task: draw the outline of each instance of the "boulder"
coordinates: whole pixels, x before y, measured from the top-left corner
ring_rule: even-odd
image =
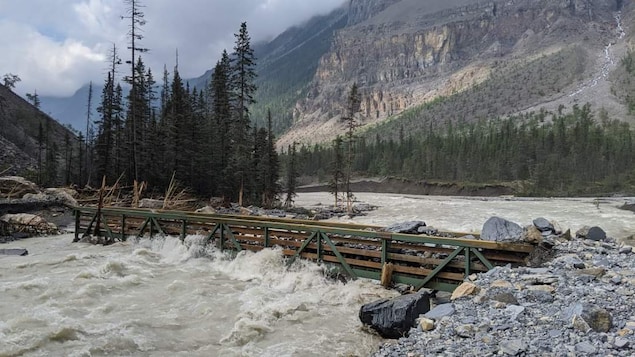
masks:
[[[434,320],[433,320],[424,317],[420,319],[419,324],[423,332],[424,331],[429,331],[433,329],[434,329]]]
[[[384,232],[385,231],[396,233],[417,234],[420,227],[425,227],[426,223],[422,221],[405,221],[407,222],[396,223],[384,228]]]
[[[73,196],[77,194],[75,190],[63,188],[46,188],[43,192],[33,193],[28,193],[23,196],[24,200],[32,202],[38,202],[43,205],[48,206],[59,204],[64,205],[70,207],[74,207],[79,205]]]
[[[546,219],[541,217],[540,217],[533,220],[533,224],[535,228],[536,228],[541,232],[545,232],[554,233],[555,231],[554,225]]]
[[[484,223],[481,235],[481,239],[489,241],[502,242],[516,242],[522,240],[523,231],[522,227],[517,224],[499,217],[491,217]]]
[[[455,311],[453,304],[449,303],[445,303],[447,304],[441,304],[436,306],[425,314],[424,316],[429,319],[436,320],[438,320],[446,316],[451,316]]]
[[[479,287],[473,283],[471,282],[464,282],[454,290],[450,298],[452,301],[458,299],[462,297],[471,295],[475,294],[479,292]]]
[[[605,231],[601,228],[596,226],[589,228],[586,238],[595,241],[602,241],[606,240],[606,235]]]
[[[28,251],[27,249],[19,248],[11,248],[9,249],[0,249],[0,255],[9,255],[24,256],[28,255]]]
[[[17,176],[5,176],[0,178],[0,198],[22,198],[26,194],[35,194],[41,192],[36,184],[21,177]]]
[[[577,231],[576,230],[575,236],[576,238],[585,239],[587,236],[590,229],[590,227],[588,226],[584,226]]]
[[[57,227],[52,223],[47,222],[44,218],[33,214],[21,213],[16,214],[6,214],[0,217],[0,221],[2,221],[12,226],[26,227],[28,230],[33,231],[40,233],[51,233],[56,231]]]
[[[151,199],[147,198],[144,198],[139,201],[139,208],[159,209],[163,208],[164,200]]]
[[[384,338],[396,339],[405,336],[411,328],[415,326],[417,318],[430,310],[430,295],[426,292],[417,292],[419,293],[403,295],[392,299],[383,299],[363,305],[360,309],[359,314],[359,318],[363,324],[369,326],[380,334]]]
[[[417,232],[418,234],[431,235],[436,235],[438,232],[439,231],[435,228],[428,226],[420,226],[419,228],[418,226]]]
[[[608,332],[612,326],[612,318],[610,313],[606,310],[598,306],[586,303],[574,303],[565,309],[562,314],[564,320],[573,324],[574,328],[582,331],[586,328],[585,324],[594,331],[599,332]]]
[[[538,244],[542,242],[544,238],[543,237],[542,232],[537,227],[533,226],[528,226],[524,232],[522,237],[523,241],[530,243]]]

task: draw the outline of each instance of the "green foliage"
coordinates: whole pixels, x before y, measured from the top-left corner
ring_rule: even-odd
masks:
[[[125,109],[122,101],[121,88],[113,79],[114,69],[108,73],[99,108],[100,117],[97,123],[97,136],[94,144],[96,151],[96,181],[105,175],[110,185],[123,173],[124,179],[129,183],[136,179],[147,182],[151,189],[162,192],[167,188],[173,175],[179,183],[198,194],[224,197],[226,201],[274,206],[279,192],[279,163],[269,114],[267,129],[254,127],[250,132],[250,107],[254,102],[255,59],[250,47],[246,24],[243,23],[236,37],[235,52],[230,56],[224,51],[214,70],[213,76],[204,89],[191,88],[181,78],[176,66],[171,77],[165,68],[159,96],[161,107],[155,109],[155,84],[151,70],[146,69],[142,59],[138,58],[132,78],[135,84],[129,92]]]
[[[621,59],[620,64],[614,71],[612,74],[612,84],[611,92],[615,95],[627,106],[630,115],[635,114],[635,51],[629,50],[627,54]]]
[[[405,137],[397,141],[391,138],[384,140],[378,135],[371,144],[360,140],[356,144],[356,152],[360,153],[353,163],[353,170],[367,176],[392,176],[421,180],[485,183],[517,181],[524,182],[525,195],[574,195],[618,192],[631,193],[635,192],[633,181],[635,174],[635,142],[634,133],[626,123],[608,119],[605,112],[599,121],[595,121],[590,105],[580,107],[576,105],[569,112],[555,113],[542,112],[502,119],[449,125],[444,128],[432,128],[420,135]],[[333,156],[334,148],[316,146],[303,153],[301,161],[309,164],[300,167],[300,175],[316,175],[318,168],[313,163]]]

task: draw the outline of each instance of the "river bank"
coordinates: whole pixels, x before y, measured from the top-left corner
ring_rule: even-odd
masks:
[[[356,192],[395,193],[402,194],[454,196],[492,196],[513,195],[519,190],[511,185],[495,184],[474,184],[446,183],[423,181],[416,181],[404,179],[388,177],[389,178],[367,179],[356,180],[351,183],[351,191]],[[302,186],[297,189],[297,193],[308,192],[328,192],[329,188],[327,184],[312,184]]]

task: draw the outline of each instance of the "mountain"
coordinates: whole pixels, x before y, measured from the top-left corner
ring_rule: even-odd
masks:
[[[85,133],[86,129],[86,120],[88,103],[89,83],[80,88],[70,97],[59,97],[41,96],[41,108],[48,114],[63,123],[70,125],[75,129]],[[98,117],[98,113],[96,109],[98,106],[100,97],[103,89],[102,85],[93,85],[93,90],[91,104],[91,119],[94,120]]]
[[[38,140],[41,127],[44,132],[48,129],[49,148],[55,147],[57,152],[56,157],[61,162],[62,155],[65,151],[67,137],[72,148],[76,148],[77,138],[73,132],[14,93],[7,87],[0,85],[0,172],[4,175],[34,175],[38,165],[38,157],[40,153],[40,145]],[[62,165],[55,165],[60,174]],[[43,156],[46,152],[47,148],[43,146]]]
[[[482,1],[460,0],[350,0],[347,25],[335,33],[329,51],[321,57],[316,74],[308,85],[307,95],[295,105],[293,126],[278,140],[281,148],[294,141],[306,143],[324,142],[343,132],[342,116],[348,90],[353,83],[357,83],[362,94],[361,123],[368,133],[394,137],[400,131],[413,135],[427,128],[426,124],[450,121],[470,121],[531,111],[552,110],[590,102],[595,109],[604,108],[611,117],[632,121],[624,102],[615,92],[615,76],[611,75],[627,52],[630,37],[621,25],[633,22],[634,7],[631,1],[609,0],[498,0]]]
[[[635,121],[628,106],[629,98],[635,98],[635,85],[630,84],[631,73],[621,68],[622,59],[627,57],[633,38],[626,25],[635,22],[635,6],[631,0],[350,0],[346,5],[326,15],[316,17],[301,25],[290,28],[271,41],[253,45],[257,61],[257,104],[250,109],[256,126],[264,126],[267,108],[271,110],[279,147],[283,148],[293,142],[310,143],[327,142],[344,129],[341,119],[349,87],[357,82],[362,98],[360,121],[364,134],[394,137],[403,132],[413,135],[430,126],[451,122],[464,122],[541,111],[553,112],[589,102],[595,110],[603,110],[610,117],[631,122]],[[42,107],[53,116],[81,130],[85,127],[87,91],[85,86],[69,99],[42,98]],[[188,80],[191,88],[205,86],[211,75],[210,70],[199,77]],[[93,108],[102,92],[95,86]]]

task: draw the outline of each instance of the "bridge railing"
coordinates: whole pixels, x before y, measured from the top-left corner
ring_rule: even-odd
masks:
[[[191,234],[205,236],[205,244],[212,244],[221,250],[239,251],[244,250],[256,251],[275,246],[281,247],[283,254],[289,257],[289,264],[299,257],[338,266],[341,272],[353,278],[360,277],[380,280],[388,278],[389,282],[404,283],[419,289],[423,287],[438,290],[451,291],[472,273],[484,272],[498,265],[512,264],[523,265],[536,246],[523,243],[505,243],[484,241],[472,238],[465,238],[466,234],[447,232],[441,232],[441,236],[416,235],[385,232],[379,226],[265,217],[209,214],[203,213],[123,208],[111,208],[77,207],[75,211],[75,241],[88,235],[102,235],[107,243],[113,243],[118,240],[122,241],[131,236],[153,236],[159,234],[176,236],[183,240]]]

